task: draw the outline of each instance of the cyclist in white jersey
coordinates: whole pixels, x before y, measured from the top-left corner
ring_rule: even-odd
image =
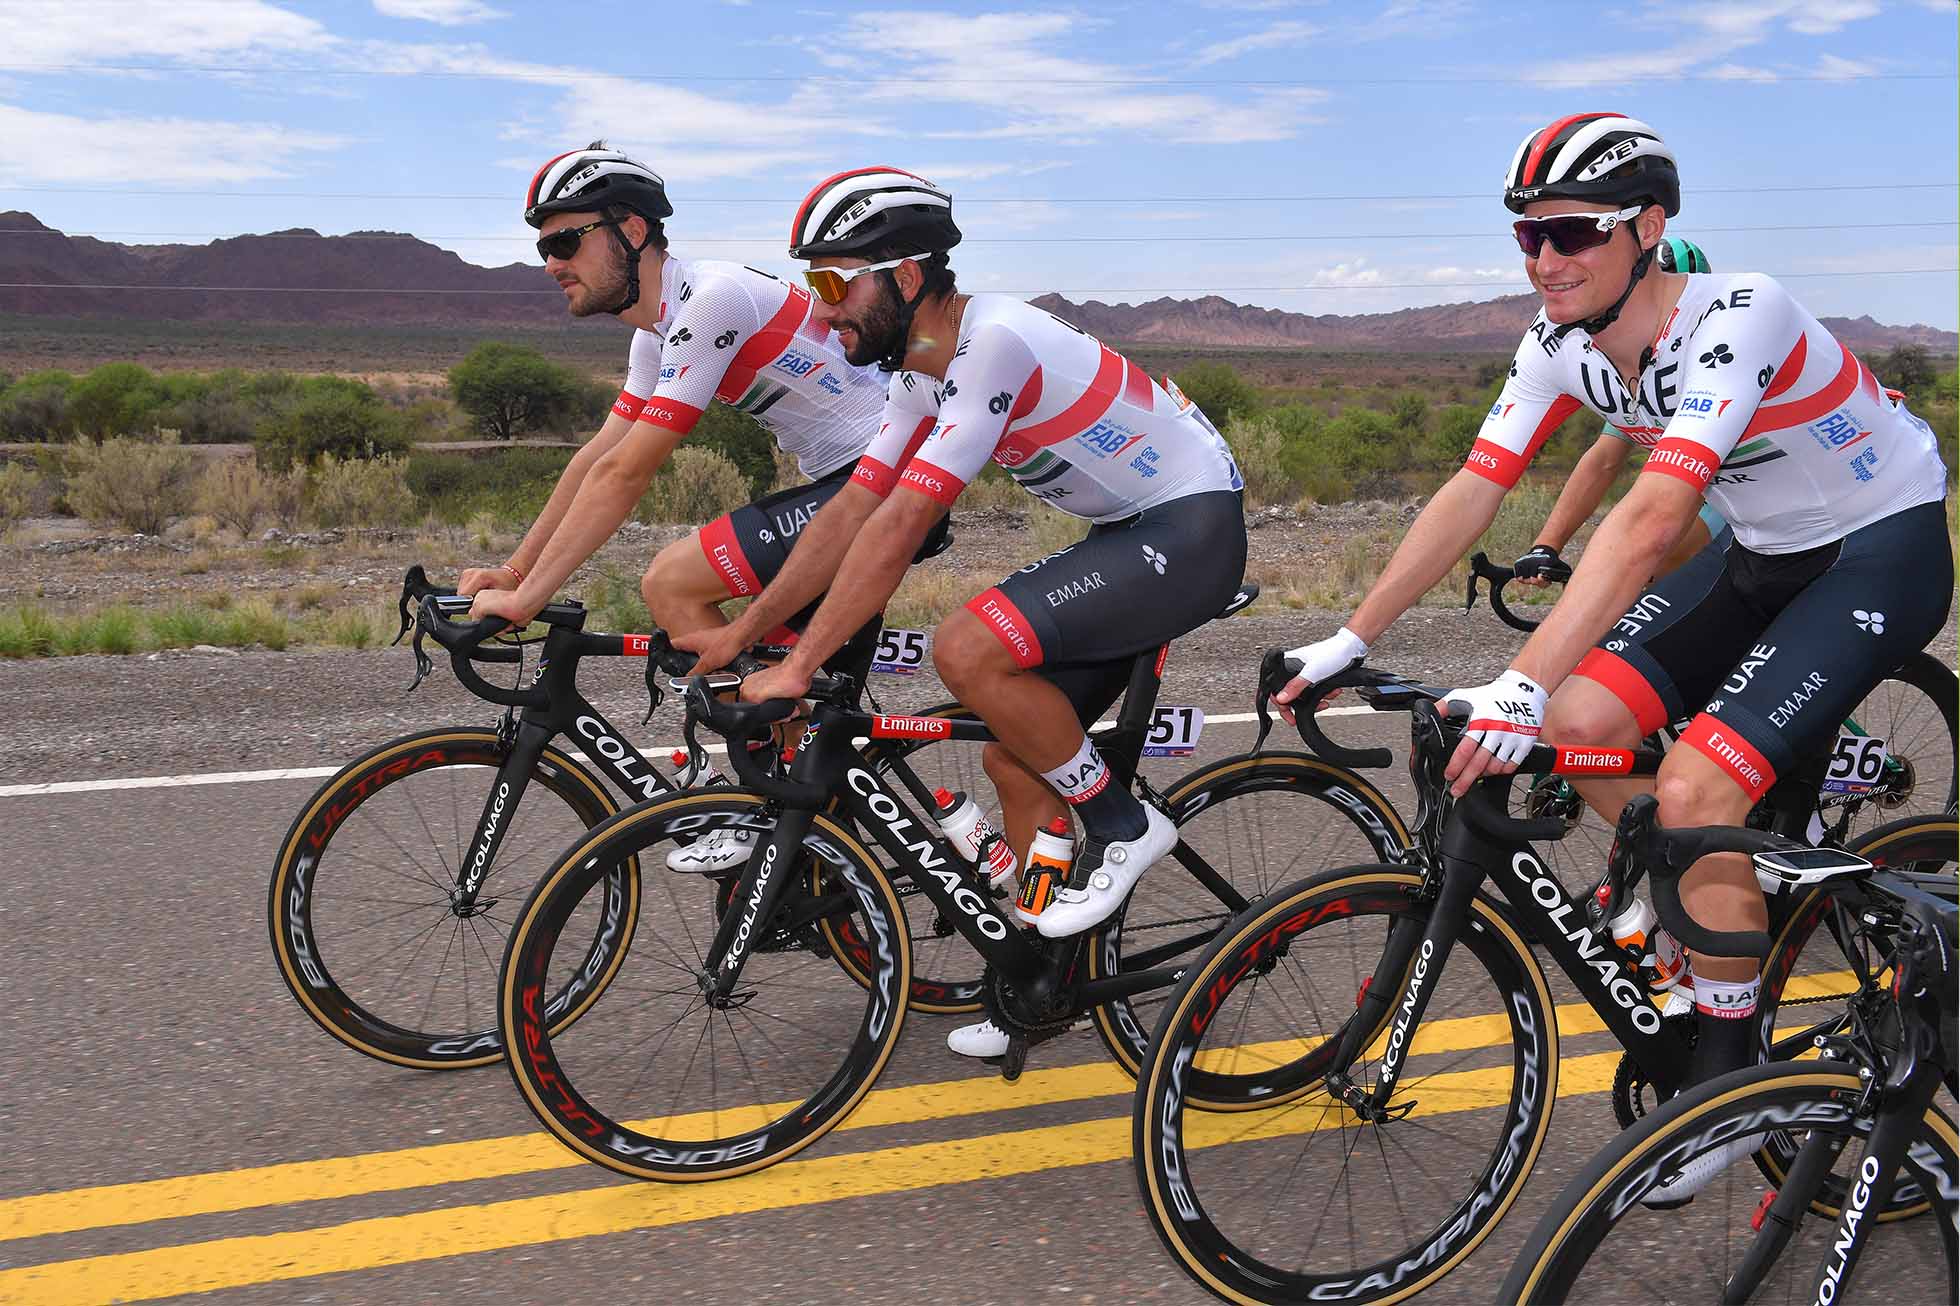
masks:
[[[1680,193],[1674,158],[1651,127],[1616,114],[1577,114],[1530,134],[1514,156],[1505,191],[1530,279],[1544,301],[1464,468],[1419,515],[1381,579],[1337,636],[1295,651],[1306,669],[1284,697],[1366,655],[1367,644],[1446,572],[1493,520],[1500,500],[1554,428],[1585,406],[1651,450],[1641,477],[1597,529],[1560,602],[1497,681],[1451,695],[1471,707],[1470,728],[1449,769],[1458,794],[1481,775],[1508,772],[1540,733],[1559,744],[1628,748],[1667,720],[1700,710],[1656,778],[1664,825],[1736,825],[1777,774],[1818,753],[1849,710],[1890,670],[1939,631],[1952,598],[1952,561],[1944,526],[1945,470],[1931,432],[1775,281],[1764,275],[1646,275]],[[1695,956],[1698,1041],[1690,1083],[1745,1062],[1755,1050],[1756,959]],[[1766,929],[1766,909],[1745,856],[1723,855],[1702,860],[1683,879],[1683,902],[1701,925],[1719,931]],[[1734,529],[1677,572],[1646,585],[1707,496]],[[1596,779],[1579,788],[1608,821],[1646,782]],[[1708,1170],[1681,1178],[1685,1197]]]
[[[812,317],[809,292],[747,267],[715,261],[684,261],[668,252],[662,224],[672,211],[660,178],[644,165],[597,143],[547,161],[533,178],[526,197],[525,219],[540,230],[539,249],[576,317],[608,312],[635,326],[625,385],[601,431],[573,457],[535,523],[506,564],[464,572],[459,590],[476,596],[472,616],[502,616],[521,624],[537,612],[585,559],[615,533],[660,468],[716,397],[756,418],[812,480],[732,512],[660,552],[644,576],[641,590],[654,621],[674,634],[722,624],[721,601],[757,594],[781,567],[809,520],[844,484],[875,427],[884,401],[884,378],[873,369],[850,363],[830,330]]]
[[[849,519],[829,538],[836,579],[791,659],[745,686],[745,698],[795,697],[805,690],[820,657],[885,603],[919,542],[990,459],[1047,502],[1092,524],[1086,540],[1025,567],[943,621],[933,637],[936,666],[948,687],[995,730],[984,762],[1002,801],[1006,838],[1023,858],[1036,826],[1070,809],[1084,824],[1084,841],[1068,883],[1040,913],[1037,928],[1046,937],[1072,936],[1113,914],[1142,872],[1176,842],[1170,819],[1114,784],[1084,728],[1116,698],[1131,660],[1214,617],[1234,595],[1243,575],[1245,544],[1239,474],[1223,441],[1199,412],[1094,338],[1023,302],[999,295],[959,295],[944,255],[959,238],[946,193],[907,172],[873,167],[828,178],[805,200],[793,224],[791,254],[813,262],[806,276],[852,358],[894,370],[883,426],[859,462],[852,486],[826,511]],[[728,631],[683,646],[701,649],[704,668],[722,664],[752,631],[804,602],[831,579],[815,553],[797,559]]]

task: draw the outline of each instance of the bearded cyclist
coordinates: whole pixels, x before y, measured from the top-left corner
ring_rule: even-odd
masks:
[[[1242,580],[1246,549],[1240,477],[1224,442],[1194,406],[1169,394],[1134,365],[1075,327],[1008,295],[958,293],[946,253],[961,239],[946,192],[896,168],[866,168],[828,178],[813,190],[794,216],[790,253],[812,263],[805,275],[853,361],[874,361],[893,372],[882,428],[829,512],[857,515],[835,541],[838,570],[827,596],[789,660],[745,684],[745,699],[800,696],[822,657],[887,601],[914,550],[989,461],[1056,508],[1091,523],[1086,539],[1023,568],[949,616],[933,634],[935,665],[948,688],[990,726],[999,742],[987,746],[983,763],[1002,801],[1005,836],[1023,859],[1036,826],[1072,809],[1085,835],[1066,884],[1040,912],[1036,928],[1046,938],[1073,936],[1113,915],[1143,871],[1175,845],[1170,819],[1115,783],[1085,729],[1121,693],[1134,655],[1163,645],[1218,615]],[[720,665],[747,635],[819,591],[828,578],[819,566],[799,573],[800,553],[764,597],[713,643],[703,665]],[[955,1032],[954,1050],[983,1057],[1005,1051],[1007,1035],[987,1023]]]
[[[1695,277],[1652,271],[1655,250],[1680,202],[1675,159],[1652,127],[1616,114],[1576,114],[1530,134],[1514,154],[1503,194],[1542,305],[1463,470],[1434,496],[1404,538],[1384,575],[1338,635],[1294,652],[1306,668],[1283,698],[1365,656],[1369,642],[1440,579],[1492,522],[1500,500],[1559,422],[1583,405],[1620,428],[1650,427],[1656,443],[1639,478],[1597,529],[1560,602],[1497,681],[1450,695],[1471,708],[1470,725],[1447,771],[1459,796],[1479,777],[1509,772],[1539,735],[1561,744],[1629,748],[1661,725],[1700,709],[1654,780],[1666,826],[1738,825],[1778,774],[1823,751],[1842,719],[1885,675],[1941,629],[1953,594],[1952,560],[1944,522],[1945,471],[1933,434],[1773,279],[1761,274]],[[1756,1050],[1757,959],[1694,956],[1697,1041],[1689,1083],[1747,1064]],[[1698,922],[1714,931],[1765,930],[1766,907],[1746,856],[1727,854],[1702,859],[1683,877],[1683,903]],[[1734,531],[1658,582],[1649,583],[1707,495]],[[1646,780],[1577,781],[1588,802],[1610,823]],[[1656,1190],[1656,1200],[1684,1200],[1730,1158],[1712,1156]]]
[[[662,224],[673,212],[661,178],[644,164],[596,142],[551,159],[534,175],[525,198],[524,219],[541,233],[537,248],[576,318],[608,313],[635,327],[625,384],[601,430],[573,456],[537,519],[507,563],[464,572],[458,590],[476,596],[470,617],[500,616],[521,625],[535,615],[580,565],[618,530],[654,476],[716,397],[756,418],[813,482],[770,495],[717,520],[659,552],[643,577],[642,594],[654,621],[672,634],[722,626],[721,602],[758,593],[782,566],[812,516],[842,488],[875,429],[884,401],[884,377],[847,359],[836,337],[812,315],[809,292],[747,267],[722,262],[682,260],[670,253]]]
[[[1624,429],[1609,420],[1591,448],[1579,458],[1530,549],[1512,564],[1515,581],[1530,588],[1543,588],[1570,570],[1558,553],[1597,509],[1615,480],[1626,467],[1636,446],[1651,447],[1659,431],[1640,425]],[[1661,576],[1686,563],[1726,529],[1726,523],[1713,506],[1705,502],[1656,572]],[[1694,275],[1713,271],[1705,253],[1690,240],[1665,236],[1656,247],[1656,264],[1661,271]]]

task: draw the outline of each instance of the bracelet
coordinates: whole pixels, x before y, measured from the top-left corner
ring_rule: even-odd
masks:
[[[525,580],[525,573],[511,563],[500,564],[500,569],[506,570],[516,577],[520,584]]]

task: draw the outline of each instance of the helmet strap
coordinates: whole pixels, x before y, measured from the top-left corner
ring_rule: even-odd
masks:
[[[1657,247],[1643,248],[1633,266],[1626,288],[1611,306],[1593,318],[1565,324],[1556,328],[1552,334],[1554,340],[1562,339],[1564,335],[1575,329],[1584,329],[1589,336],[1597,336],[1616,322],[1634,291],[1654,262]],[[1629,229],[1638,241],[1638,233],[1629,225]]]
[[[899,300],[900,305],[897,316],[896,342],[891,351],[877,361],[877,367],[884,372],[891,373],[903,370],[905,358],[909,350],[909,337],[917,307],[926,295],[923,285],[917,296],[909,301],[904,299],[897,283],[893,269],[886,269],[880,273]]]
[[[627,273],[627,284],[620,303],[606,311],[616,316],[632,309],[638,302],[640,295],[640,284],[638,272],[639,257],[651,243],[659,224],[642,219],[647,222],[648,234],[637,248],[624,236],[622,228],[623,220],[607,224],[614,241],[625,257]]]

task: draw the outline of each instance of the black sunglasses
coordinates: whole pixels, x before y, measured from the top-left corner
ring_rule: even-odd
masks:
[[[1513,224],[1517,242],[1527,257],[1536,258],[1548,240],[1560,255],[1568,257],[1606,243],[1617,226],[1639,214],[1643,206],[1637,205],[1612,212],[1555,215],[1542,218],[1520,220]]]
[[[542,259],[556,258],[562,261],[571,259],[577,252],[585,235],[598,228],[617,225],[612,220],[600,219],[582,226],[561,229],[543,236],[536,241],[536,247]]]

